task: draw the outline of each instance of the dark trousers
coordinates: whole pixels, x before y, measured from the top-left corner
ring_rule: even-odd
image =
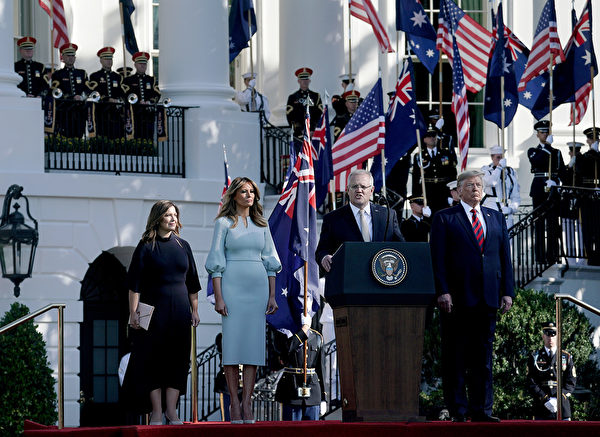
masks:
[[[600,264],[600,201],[595,199],[585,201],[581,207],[582,223],[582,231],[585,250],[588,261],[588,265],[599,266]]]
[[[69,138],[82,138],[85,132],[86,119],[87,113],[84,101],[65,100],[58,100],[56,106],[56,113],[55,132]]]
[[[312,406],[296,406],[287,404],[283,404],[282,417],[284,421],[290,421],[313,420],[319,420],[320,410],[320,405]]]
[[[537,262],[547,262],[551,264],[557,263],[559,256],[559,239],[560,235],[559,212],[559,208],[552,208],[546,212],[545,218],[537,221],[534,227],[535,237],[535,251]],[[548,193],[543,193],[536,195],[532,195],[532,202],[534,210],[548,199]]]
[[[496,309],[483,305],[467,308],[460,308],[455,305],[452,313],[441,313],[442,365],[443,389],[446,404],[452,416],[465,416],[469,414],[492,414],[493,399],[492,360],[493,343],[496,324]]]

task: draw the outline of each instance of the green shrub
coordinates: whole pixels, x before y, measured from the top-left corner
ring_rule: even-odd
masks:
[[[555,301],[552,295],[533,290],[517,290],[517,295],[512,308],[508,313],[499,317],[494,345],[494,413],[502,418],[513,419],[531,419],[533,400],[528,392],[527,373],[527,361],[530,354],[542,346],[541,331],[541,323],[555,319]],[[600,420],[600,371],[595,360],[589,358],[595,350],[591,338],[593,328],[586,316],[570,303],[563,302],[562,316],[563,320],[562,337],[563,348],[572,354],[578,376],[576,393],[572,398],[573,420]],[[421,405],[423,412],[431,419],[437,419],[441,409],[445,408],[441,388],[441,360],[438,310],[436,308],[432,322],[426,331],[425,335]]]
[[[0,436],[15,436],[22,433],[24,420],[28,419],[48,426],[57,422],[55,383],[49,364],[46,351],[46,346],[41,333],[36,330],[32,320],[0,336]],[[15,302],[0,321],[1,327],[28,314],[29,310],[25,305]]]

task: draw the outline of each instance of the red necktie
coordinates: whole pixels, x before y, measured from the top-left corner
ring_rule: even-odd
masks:
[[[484,237],[483,228],[477,216],[477,212],[475,208],[471,210],[472,216],[472,225],[474,233],[480,248],[483,253],[483,251]]]

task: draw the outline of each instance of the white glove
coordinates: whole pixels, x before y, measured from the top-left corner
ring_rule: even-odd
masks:
[[[548,187],[556,186],[557,185],[555,181],[548,179],[547,181],[546,179],[545,185]]]
[[[447,200],[448,205],[451,206],[453,205],[454,199],[450,197],[448,197]]]
[[[553,142],[553,135],[552,134],[548,135],[548,136],[546,140],[546,144],[547,143],[551,145]]]
[[[444,125],[444,121],[443,118],[441,118],[436,122],[435,127],[439,130],[441,130],[442,129]]]
[[[556,413],[557,411],[557,398],[553,397],[546,402],[545,402],[544,406],[552,413]]]
[[[422,211],[424,216],[426,217],[430,217],[431,215],[431,210],[429,206],[425,206]]]
[[[301,323],[303,326],[306,325],[311,326],[312,322],[312,318],[311,316],[307,316],[301,315]]]
[[[249,82],[249,86],[250,88],[254,88],[256,84],[256,80],[255,79],[251,79]]]
[[[501,208],[503,214],[508,215],[512,213],[513,212],[511,207],[503,205]]]
[[[568,164],[569,165],[567,166],[572,168],[575,164],[576,160],[576,156],[572,156]]]
[[[506,160],[507,159],[504,158],[500,159],[499,164],[498,166],[503,168],[506,167]]]
[[[321,401],[320,406],[320,415],[322,416],[326,414],[327,410],[327,402],[325,401]]]
[[[597,152],[599,149],[599,145],[598,141],[595,141],[591,146],[591,148]]]

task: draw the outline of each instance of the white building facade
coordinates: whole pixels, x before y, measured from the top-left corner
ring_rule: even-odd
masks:
[[[238,90],[242,86],[241,74],[249,69],[249,50],[244,50],[230,68],[228,61],[228,0],[136,0],[133,18],[139,49],[153,54],[150,71],[158,74],[160,90],[178,106],[185,106],[185,178],[106,173],[48,172],[45,168],[43,116],[39,99],[25,98],[16,86],[20,79],[13,71],[13,62],[18,59],[14,41],[28,34],[38,38],[35,60],[50,64],[49,19],[35,0],[0,0],[0,125],[5,139],[0,151],[0,195],[12,184],[21,184],[31,203],[31,213],[39,222],[40,239],[32,278],[23,281],[20,298],[14,298],[12,282],[0,278],[0,313],[4,313],[15,300],[35,310],[51,303],[66,303],[65,424],[73,427],[84,423],[80,399],[115,399],[114,380],[84,367],[98,357],[111,367],[121,348],[121,309],[109,308],[95,295],[90,270],[98,268],[103,278],[122,277],[122,270],[102,270],[108,252],[125,268],[143,231],[150,207],[158,199],[169,199],[180,205],[184,227],[182,237],[191,244],[205,289],[204,261],[210,246],[213,223],[223,184],[222,144],[226,144],[231,177],[244,175],[260,181],[260,140],[257,114],[243,113],[231,99],[230,74]],[[285,125],[285,105],[287,96],[298,88],[293,72],[303,66],[314,68],[311,89],[332,95],[341,92],[338,76],[348,71],[348,6],[345,0],[255,0],[258,30],[253,39],[253,69],[258,73],[257,89],[269,98],[275,125]],[[76,66],[92,73],[100,68],[95,52],[106,45],[115,46],[115,68],[122,66],[123,52],[118,4],[116,0],[64,0],[70,40],[79,46]],[[357,88],[365,95],[376,82],[380,68],[385,89],[393,89],[397,75],[397,64],[404,56],[404,38],[395,31],[395,1],[372,0],[398,54],[381,54],[369,25],[352,19],[352,66]],[[527,199],[531,179],[525,150],[536,145],[532,115],[521,106],[506,134],[508,164],[518,170],[523,199]],[[524,1],[505,1],[505,23],[530,47],[544,0]],[[468,168],[478,168],[489,162],[488,147],[498,142],[497,127],[480,119],[478,143],[469,152]],[[198,350],[213,343],[221,322],[211,305],[200,298],[201,325],[198,331]],[[47,313],[36,321],[48,345],[50,363],[57,370],[57,342],[56,313]],[[568,107],[564,104],[553,113],[555,144],[567,155],[566,142],[571,140]],[[557,2],[558,29],[564,46],[570,35],[570,2]],[[490,28],[487,0],[458,0],[459,5],[480,15],[478,20]],[[591,105],[577,132],[579,142],[583,140],[582,130],[592,125]],[[438,78],[416,77],[417,81],[430,81],[436,89]],[[574,1],[578,15],[585,2],[581,0]],[[438,13],[423,1],[432,18]],[[92,347],[93,337],[105,342]],[[597,23],[599,11],[595,8],[593,19]],[[126,65],[133,66],[129,54]],[[98,289],[107,284],[99,280]],[[426,105],[434,100],[421,100]]]

